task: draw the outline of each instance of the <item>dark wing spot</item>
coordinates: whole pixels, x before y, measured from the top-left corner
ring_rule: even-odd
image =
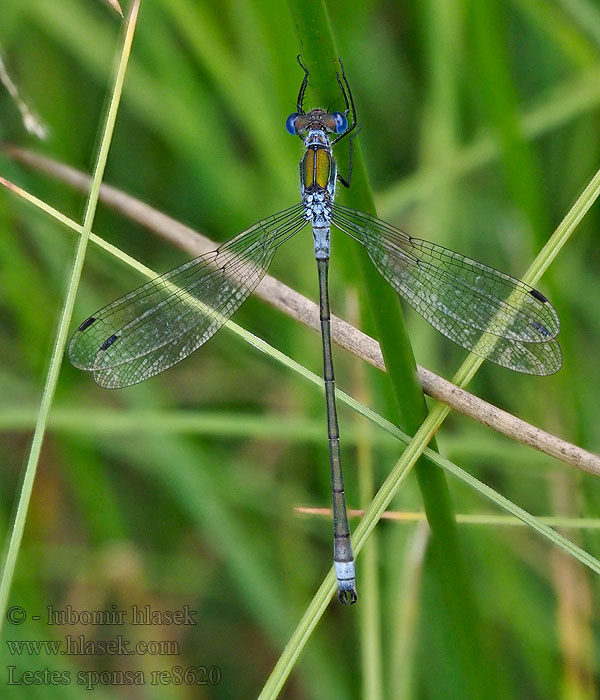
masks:
[[[117,334],[114,334],[108,338],[107,339],[102,345],[100,348],[100,351],[103,351],[109,348],[116,340],[118,336]]]
[[[95,322],[96,318],[91,316],[81,323],[77,330],[79,331],[83,331],[85,330]]]
[[[538,322],[533,322],[531,325],[544,336],[547,337],[551,336],[551,333],[548,328],[547,328]]]
[[[543,303],[547,303],[548,299],[537,290],[535,289],[531,289],[529,293],[536,299],[541,302]]]

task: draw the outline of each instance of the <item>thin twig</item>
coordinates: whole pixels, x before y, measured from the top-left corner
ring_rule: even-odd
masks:
[[[600,475],[600,457],[534,426],[460,388],[451,382],[418,365],[418,376],[424,391],[431,397],[446,404],[455,411],[471,418],[514,440],[518,441],[561,461],[593,474]],[[140,223],[193,256],[200,255],[215,249],[216,243],[174,219],[110,185],[101,184],[100,199],[124,215]],[[314,330],[319,331],[319,310],[316,304],[281,282],[267,274],[254,293],[263,300]],[[386,371],[378,342],[338,317],[332,315],[332,336],[335,343],[381,370]],[[20,162],[46,173],[82,190],[89,187],[90,179],[88,175],[69,166],[22,148],[6,145],[5,151]]]
[[[122,9],[118,1],[119,0],[106,0],[106,1],[123,19],[124,15]]]
[[[512,515],[490,514],[464,514],[456,513],[456,522],[471,525],[526,526],[523,521]],[[600,518],[575,518],[564,516],[536,516],[537,520],[545,524],[553,527],[583,529],[600,529]],[[426,521],[426,516],[424,512],[389,511],[385,511],[380,518],[399,522],[412,523]],[[332,518],[332,508],[298,506],[293,509],[298,513]],[[364,516],[366,510],[358,509],[348,509],[349,518]]]
[[[28,132],[36,136],[41,140],[45,140],[48,135],[48,129],[33,112],[21,96],[15,83],[10,76],[2,57],[2,53],[0,48],[0,81],[4,86],[12,98],[20,112],[24,126]]]

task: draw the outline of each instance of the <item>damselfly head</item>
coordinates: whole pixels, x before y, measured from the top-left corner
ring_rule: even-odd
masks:
[[[310,130],[323,130],[331,133],[342,134],[348,127],[348,121],[346,115],[341,112],[336,112],[328,113],[321,109],[315,109],[307,113],[292,113],[286,120],[286,130],[292,135],[299,135]]]

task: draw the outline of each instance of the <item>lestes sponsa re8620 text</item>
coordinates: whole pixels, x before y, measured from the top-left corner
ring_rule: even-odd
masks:
[[[321,325],[332,487],[334,532],[334,559],[340,601],[347,604],[356,602],[355,572],[343,486],[330,333],[328,278],[331,224],[363,245],[380,274],[420,315],[451,340],[493,362],[519,372],[541,375],[554,374],[561,366],[561,350],[555,338],[560,328],[556,310],[541,293],[516,279],[438,245],[411,237],[376,217],[335,203],[336,182],[349,188],[352,168],[352,135],[348,178],[339,175],[331,148],[355,129],[357,123],[354,102],[343,67],[336,76],[345,104],[345,112],[328,112],[317,108],[305,113],[303,106],[309,73],[299,60],[304,75],[297,99],[297,111],[286,119],[287,132],[301,137],[306,151],[300,163],[301,202],[260,221],[210,253],[201,256],[149,282],[99,310],[80,325],[69,344],[69,358],[75,366],[92,372],[98,385],[114,389],[138,383],[176,364],[208,340],[233,314],[263,278],[277,248],[309,223],[312,227],[319,282]]]

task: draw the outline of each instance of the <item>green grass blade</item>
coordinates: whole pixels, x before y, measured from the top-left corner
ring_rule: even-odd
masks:
[[[139,5],[139,0],[134,0],[127,24],[120,57],[93,175],[92,185],[86,206],[83,225],[75,256],[48,370],[38,416],[27,463],[13,525],[3,566],[0,584],[0,635],[4,619],[17,559],[23,535],[27,513],[44,436],[61,365],[78,284],[83,266],[88,241],[97,205],[99,189],[104,171],[110,145],[137,20]]]
[[[421,203],[433,195],[441,186],[475,174],[484,168],[493,164],[501,155],[500,140],[487,133],[475,138],[469,145],[461,147],[453,161],[436,168],[421,168],[417,173],[404,178],[377,195],[378,210],[384,218],[392,219],[411,205]],[[555,88],[543,99],[538,98],[532,107],[519,117],[518,128],[523,137],[530,140],[539,139],[551,131],[563,128],[589,112],[596,109],[600,101],[600,68],[597,64],[592,68]]]
[[[420,456],[427,450],[427,445],[451,410],[442,404],[436,404],[426,418],[378,492],[354,533],[353,544],[355,552],[359,552],[395,494]],[[260,699],[274,698],[281,688],[290,670],[293,666],[317,621],[309,618],[310,614],[322,614],[326,607],[326,602],[322,597],[333,592],[335,585],[331,571],[307,610],[264,687]],[[529,282],[535,281],[561,248],[570,237],[581,219],[589,209],[600,193],[600,170],[590,182],[563,220],[543,250],[534,261],[527,276]],[[483,360],[471,354],[455,375],[455,383],[464,386],[473,377]],[[590,555],[572,544],[571,553],[599,573],[597,561],[588,561]],[[523,516],[524,512],[512,503],[513,514]],[[499,494],[496,503],[502,507],[507,505]],[[546,526],[535,526],[538,532],[543,532]],[[491,495],[487,489],[483,489],[487,494]],[[552,539],[558,533],[552,533]]]
[[[456,680],[468,695],[481,695],[485,688],[498,688],[492,655],[474,652],[485,645],[469,574],[461,552],[448,489],[443,473],[432,469],[425,458],[417,464],[416,474],[431,529],[434,533],[430,545],[431,556],[430,564],[437,571],[434,579],[440,583],[440,594],[453,624],[454,645],[450,645]],[[360,272],[366,300],[364,311],[372,320],[383,355],[394,400],[395,420],[410,432],[415,432],[425,417],[427,410],[422,390],[416,379],[416,364],[398,296],[377,272],[363,250],[356,252],[354,262]],[[323,0],[289,0],[289,6],[296,25],[303,59],[309,71],[313,98],[319,106],[330,105],[340,97],[335,71],[338,54],[335,48],[329,19]],[[359,144],[358,139],[354,144],[352,186],[348,191],[338,195],[343,201],[360,210],[375,213],[375,207]],[[348,170],[344,156],[346,148],[339,147],[339,171],[347,174]]]

